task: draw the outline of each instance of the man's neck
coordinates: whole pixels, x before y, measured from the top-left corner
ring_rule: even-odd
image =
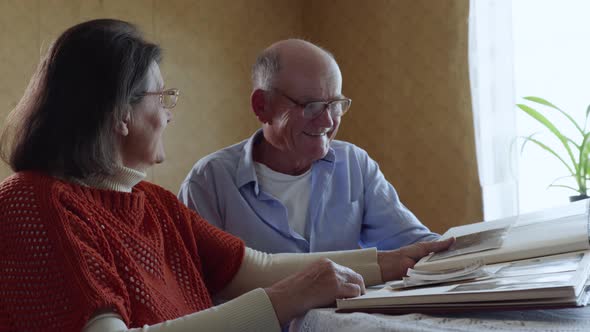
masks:
[[[312,162],[305,162],[298,158],[294,157],[289,154],[277,149],[265,139],[262,134],[261,137],[253,144],[253,161],[260,163],[277,172],[290,175],[301,175],[310,169]]]

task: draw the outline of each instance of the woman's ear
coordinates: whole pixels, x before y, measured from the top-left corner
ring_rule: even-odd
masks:
[[[267,102],[266,91],[260,89],[256,89],[251,96],[251,103],[252,109],[256,116],[259,121],[264,124],[270,122],[271,118],[271,115],[267,106]]]
[[[115,131],[122,136],[127,136],[129,133],[130,113],[129,111],[126,111],[123,120],[119,121],[115,124]]]

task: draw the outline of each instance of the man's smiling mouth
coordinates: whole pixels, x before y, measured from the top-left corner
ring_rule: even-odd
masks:
[[[303,133],[306,135],[315,137],[324,136],[329,132],[329,129],[325,129],[327,130],[324,130],[316,132],[308,132],[304,131]]]

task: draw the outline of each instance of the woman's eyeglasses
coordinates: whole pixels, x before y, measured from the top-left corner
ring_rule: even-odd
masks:
[[[164,108],[171,109],[175,107],[179,96],[180,94],[179,89],[175,88],[171,88],[163,91],[157,92],[146,92],[142,94],[143,96],[150,95],[158,95],[161,104]]]

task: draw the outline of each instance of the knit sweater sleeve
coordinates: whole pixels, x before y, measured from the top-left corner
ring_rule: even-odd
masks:
[[[227,286],[237,273],[241,265],[244,254],[245,246],[242,240],[226,232],[219,229],[207,222],[192,210],[184,208],[185,212],[189,215],[193,224],[193,233],[196,239],[197,247],[205,282],[212,296]]]
[[[172,215],[178,215],[179,219],[177,222],[180,232],[185,238],[188,248],[194,242],[196,246],[193,253],[195,262],[201,268],[206,286],[209,292],[213,295],[227,286],[237,273],[241,265],[245,250],[245,245],[243,241],[237,237],[231,234],[217,228],[206,221],[199,215],[185,206],[174,194],[153,184],[149,184],[144,182],[142,186],[145,190],[152,191],[156,190],[158,197],[170,210]],[[188,225],[186,230],[184,225]],[[191,240],[186,240],[190,236]],[[146,186],[150,186],[149,190]]]
[[[105,309],[114,311],[129,323],[128,294],[115,269],[113,255],[102,238],[100,226],[90,222],[93,211],[87,211],[83,205],[77,205],[75,199],[67,199],[67,193],[62,192],[50,178],[18,173],[0,184],[0,272],[0,317],[8,321],[9,330],[50,331],[80,331],[86,322],[98,311]]]

